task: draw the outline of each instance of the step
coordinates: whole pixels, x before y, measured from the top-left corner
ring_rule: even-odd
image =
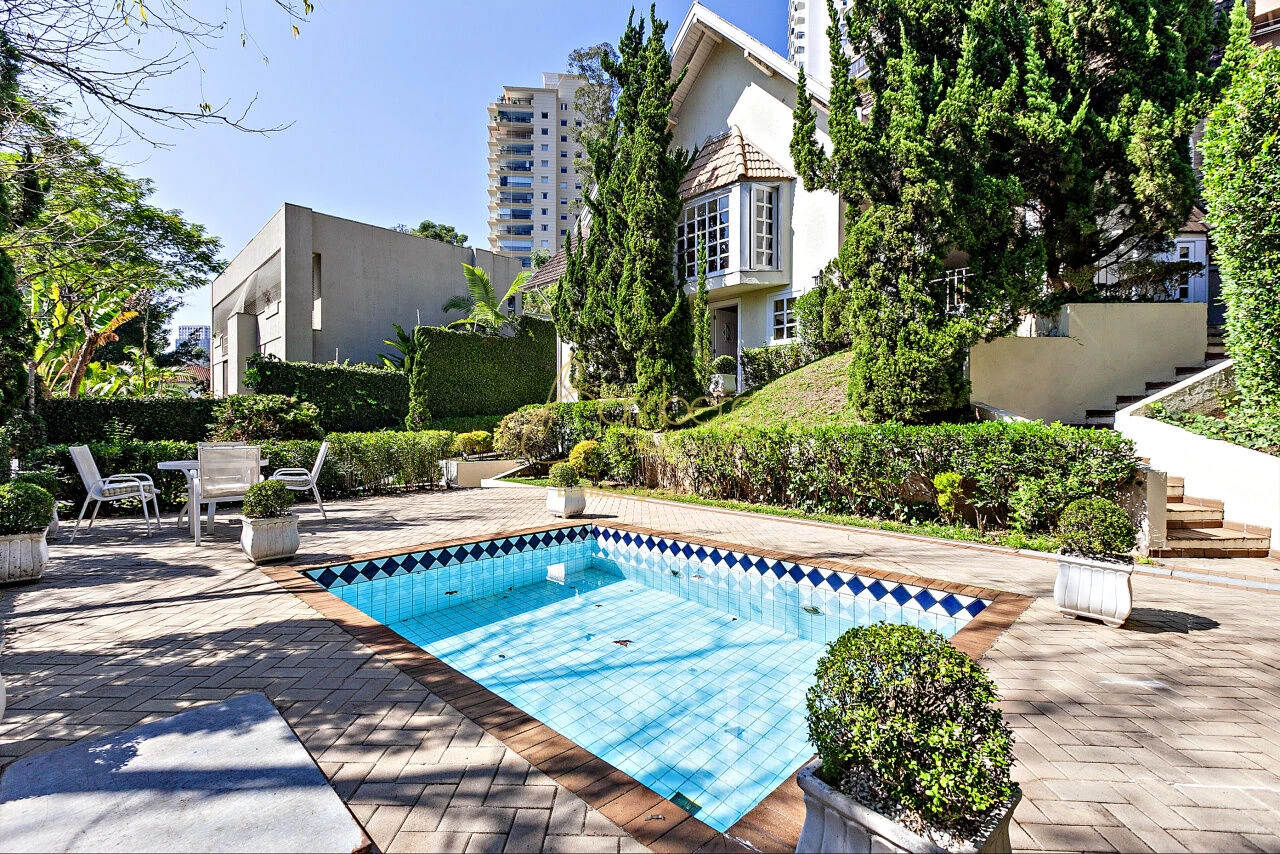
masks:
[[[1171,501],[1176,500],[1181,501],[1184,495],[1184,478],[1175,476],[1167,476],[1167,498]]]
[[[1193,366],[1179,366],[1175,368],[1175,376],[1179,378],[1186,378],[1202,372],[1208,367],[1204,364]]]
[[[1167,506],[1167,519],[1169,528],[1216,527],[1222,527],[1224,519],[1223,509],[1219,507],[1213,507],[1195,503],[1188,503],[1184,501],[1170,501]]]
[[[1157,382],[1147,382],[1145,386],[1148,394],[1168,388],[1174,385],[1175,381],[1159,381]]]
[[[1266,558],[1269,554],[1271,541],[1269,536],[1226,527],[1211,528],[1199,527],[1195,528],[1172,528],[1167,531],[1165,547],[1151,550],[1151,557],[1254,558]]]
[[[1117,407],[1123,408],[1142,401],[1149,395],[1137,394],[1135,395],[1118,395],[1116,398]]]

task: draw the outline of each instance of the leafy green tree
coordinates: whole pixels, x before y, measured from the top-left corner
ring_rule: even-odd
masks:
[[[4,424],[19,406],[27,387],[27,364],[32,346],[31,326],[16,285],[17,275],[10,255],[0,246],[0,424]],[[0,109],[5,116],[9,115],[18,97],[17,81],[19,70],[19,57],[4,31],[0,31]],[[0,184],[0,236],[14,225],[13,188],[6,182]]]
[[[472,332],[488,334],[497,334],[512,324],[512,317],[506,313],[505,304],[520,294],[531,276],[531,271],[523,271],[518,275],[502,298],[498,298],[489,275],[483,268],[463,263],[463,267],[469,294],[451,297],[441,308],[446,314],[455,311],[465,311],[468,315],[450,323],[448,327],[469,327]]]
[[[532,269],[536,271],[547,263],[551,259],[552,255],[551,251],[546,248],[539,248],[532,251],[530,258],[530,265]]]
[[[678,187],[693,158],[682,149],[671,150],[672,134],[668,120],[672,105],[671,98],[685,74],[672,75],[671,57],[664,40],[667,24],[650,8],[650,30],[634,74],[622,84],[638,88],[635,121],[626,137],[629,170],[623,192],[626,223],[622,277],[619,281],[615,329],[625,348],[634,356],[636,367],[635,397],[654,418],[671,395],[692,399],[698,393],[693,368],[693,326],[689,302],[676,275],[673,257],[677,222],[683,206]]]
[[[585,78],[586,82],[575,94],[574,109],[581,117],[582,125],[573,127],[571,132],[575,141],[584,148],[584,156],[575,157],[574,167],[582,181],[583,186],[589,190],[595,185],[595,173],[589,156],[585,156],[585,145],[588,140],[598,140],[607,135],[610,121],[614,114],[614,102],[620,91],[619,79],[609,70],[618,67],[619,55],[611,43],[603,42],[595,45],[574,49],[568,56],[568,72]]]
[[[1232,40],[1226,63],[1234,78],[1208,120],[1203,141],[1204,187],[1223,283],[1223,298],[1226,305],[1226,346],[1233,359],[1243,409],[1280,415],[1280,137],[1280,50],[1256,51],[1249,42],[1249,21],[1246,4],[1238,3],[1234,12]]]
[[[453,226],[424,219],[417,227],[407,232],[420,237],[431,239],[458,246],[466,246],[468,239],[468,234],[459,233]]]
[[[707,254],[705,241],[701,241],[698,247],[696,263],[698,271],[697,280],[692,309],[694,344],[694,364],[696,380],[700,390],[706,390],[709,386],[711,374],[712,348],[712,327],[707,280]]]
[[[78,397],[87,367],[98,359],[98,349],[117,341],[121,328],[137,317],[145,322],[137,343],[149,351],[153,308],[159,304],[161,317],[176,304],[176,296],[205,284],[222,269],[220,241],[177,211],[158,208],[149,201],[156,191],[150,180],[133,178],[73,140],[64,140],[57,168],[51,174],[41,211],[0,239],[15,263],[19,287],[26,293],[36,330],[35,367],[49,391]]]

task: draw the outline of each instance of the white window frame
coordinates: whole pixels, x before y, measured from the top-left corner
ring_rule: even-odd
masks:
[[[731,190],[726,188],[691,199],[683,206],[677,226],[677,238],[676,255],[678,268],[677,272],[687,280],[696,280],[698,273],[697,257],[699,244],[705,239],[707,243],[707,277],[722,275],[733,267],[731,253],[732,249],[733,207]],[[712,213],[718,221],[714,226],[717,233],[715,241],[710,240]]]
[[[754,270],[779,270],[780,251],[779,230],[781,193],[778,185],[770,184],[750,184],[748,197],[750,230],[748,235],[749,243],[748,268]],[[768,238],[770,242],[767,250],[761,250],[758,244],[761,237],[760,230],[765,221],[760,218],[759,203],[756,195],[760,192],[770,193],[769,200]],[[762,258],[762,252],[767,252],[767,257]]]
[[[769,345],[782,345],[794,342],[799,337],[798,322],[795,306],[796,298],[790,289],[771,293],[768,298],[769,324]],[[779,312],[776,304],[781,301],[783,303],[782,314],[783,321],[780,328],[779,321]],[[783,329],[784,337],[777,337],[778,328]]]

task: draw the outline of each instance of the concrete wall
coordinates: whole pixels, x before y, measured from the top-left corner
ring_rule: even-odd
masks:
[[[1007,337],[973,346],[969,357],[973,400],[1020,416],[1052,422],[1084,423],[1086,409],[1114,409],[1116,396],[1144,393],[1146,381],[1173,381],[1176,367],[1202,364],[1207,344],[1206,305],[1195,303],[1099,304],[1071,304],[1063,308],[1060,337]]]
[[[500,297],[521,270],[520,260],[480,249],[463,248],[325,214],[288,203],[280,208],[213,284],[213,391],[218,394],[243,392],[244,359],[250,352],[265,352],[290,361],[344,361],[378,363],[378,355],[388,349],[383,340],[393,335],[393,322],[411,329],[415,324],[438,325],[458,316],[447,317],[440,308],[449,297],[467,292],[462,263],[481,266],[489,272]]]
[[[1184,478],[1186,494],[1223,501],[1225,517],[1235,522],[1269,528],[1273,534],[1280,534],[1280,458],[1186,431],[1176,426],[1145,417],[1144,413],[1150,405],[1157,402],[1179,411],[1194,411],[1205,408],[1200,404],[1216,397],[1218,389],[1231,380],[1232,363],[1226,362],[1177,384],[1117,413],[1116,429],[1134,442],[1139,456],[1149,458],[1153,467]]]

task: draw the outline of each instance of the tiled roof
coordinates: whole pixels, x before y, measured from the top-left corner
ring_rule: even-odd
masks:
[[[1194,206],[1187,221],[1180,230],[1179,234],[1206,234],[1210,231],[1205,220],[1205,212],[1198,206]]]
[[[795,177],[746,139],[737,125],[704,143],[680,187],[680,196],[686,199],[744,180],[757,179],[790,179]]]

